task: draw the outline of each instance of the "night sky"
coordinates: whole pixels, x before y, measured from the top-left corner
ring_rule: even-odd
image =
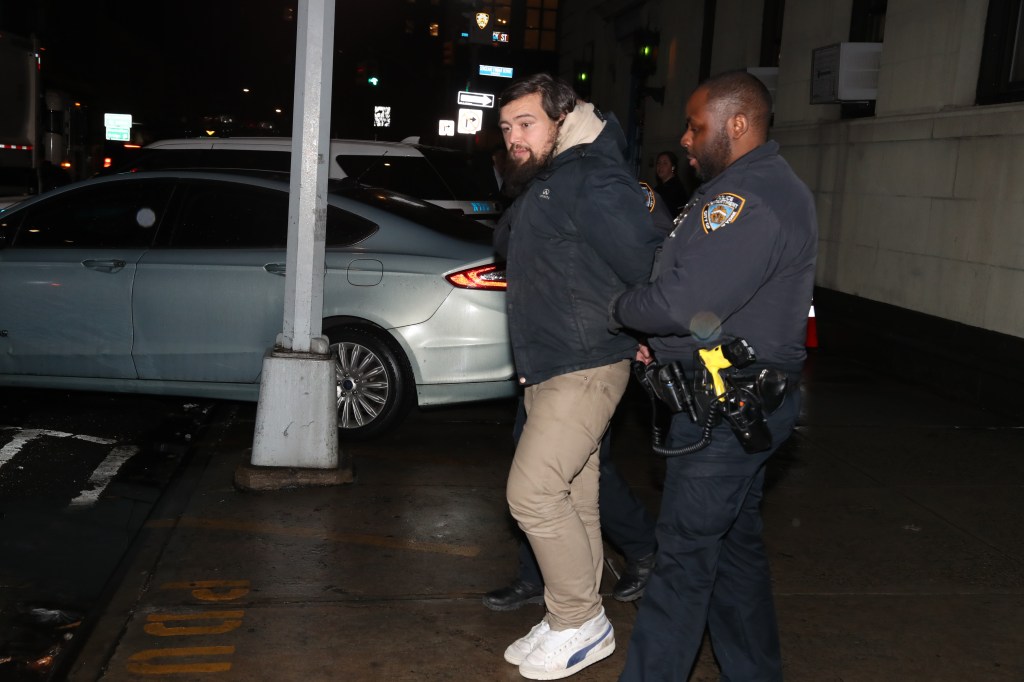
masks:
[[[44,48],[43,71],[48,86],[65,90],[87,103],[94,118],[100,119],[103,112],[130,113],[152,139],[183,135],[205,116],[225,114],[250,123],[263,120],[276,123],[280,134],[291,134],[297,0],[167,0],[160,2],[117,0],[0,0],[0,29],[25,36],[35,33]],[[409,113],[395,117],[399,125],[382,139],[390,139],[418,133],[437,117],[427,110],[438,84],[440,42],[426,39],[425,31],[407,32],[418,10],[404,0],[338,1],[336,11],[332,131],[334,137],[366,137],[372,117],[365,113],[374,97]],[[355,65],[369,57],[382,71],[382,87],[371,91],[354,80]],[[275,106],[285,111],[274,115]]]

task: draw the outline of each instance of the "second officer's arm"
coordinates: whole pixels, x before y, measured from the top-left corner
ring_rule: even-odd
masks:
[[[705,336],[713,333],[722,322],[745,305],[778,264],[780,231],[777,218],[754,197],[747,197],[748,203],[735,221],[706,234],[697,226],[697,234],[680,232],[664,244],[657,280],[625,292],[615,303],[613,315],[616,321],[626,327],[652,336],[685,335]]]

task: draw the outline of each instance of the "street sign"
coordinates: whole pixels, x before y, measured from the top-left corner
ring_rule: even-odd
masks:
[[[132,125],[132,118],[131,114],[126,114],[104,113],[105,139],[112,141],[131,141],[130,133]]]
[[[454,136],[455,132],[456,122],[452,120],[443,119],[439,121],[439,127],[438,132],[439,136]]]
[[[483,111],[479,109],[464,109],[460,108],[459,111],[457,132],[463,134],[474,134],[482,129]]]
[[[493,108],[495,99],[494,94],[484,93],[479,93],[463,91],[459,91],[457,98],[458,105],[463,106],[469,106],[489,108]]]
[[[129,114],[104,113],[104,123],[105,127],[122,128],[130,128],[132,125],[132,115]]]
[[[479,67],[479,75],[509,78],[513,78],[513,67],[506,67],[486,65],[481,64]]]

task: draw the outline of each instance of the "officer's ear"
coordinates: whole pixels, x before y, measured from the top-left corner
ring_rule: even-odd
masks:
[[[733,140],[737,140],[741,138],[749,132],[750,126],[749,118],[743,113],[735,113],[729,120],[727,124],[727,130]]]

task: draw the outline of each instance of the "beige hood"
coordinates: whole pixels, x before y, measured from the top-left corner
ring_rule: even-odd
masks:
[[[586,102],[578,102],[574,110],[567,115],[561,128],[553,152],[553,156],[557,156],[562,152],[577,145],[590,143],[595,140],[604,128],[605,122],[596,115],[594,105]]]

